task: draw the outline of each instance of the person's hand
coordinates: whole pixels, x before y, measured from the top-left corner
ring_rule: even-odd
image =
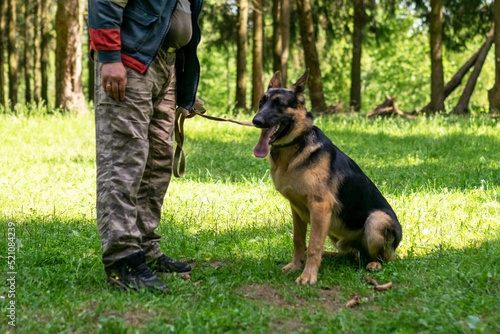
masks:
[[[121,62],[114,63],[103,63],[101,72],[102,76],[102,84],[106,92],[115,100],[123,100],[125,97],[125,90],[127,82],[127,74],[126,70],[124,66]]]

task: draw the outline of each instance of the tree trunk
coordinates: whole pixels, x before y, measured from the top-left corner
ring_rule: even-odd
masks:
[[[41,98],[41,91],[40,62],[40,52],[41,38],[40,19],[42,4],[42,0],[36,0],[34,6],[33,22],[35,27],[34,31],[33,42],[33,100],[35,103],[39,103]]]
[[[351,108],[355,111],[359,111],[361,107],[361,62],[362,48],[363,30],[365,18],[364,0],[353,0],[354,12],[354,28],[352,40],[353,46],[351,73],[351,81],[350,104]]]
[[[490,107],[490,112],[496,112],[500,110],[500,0],[495,0],[494,5],[494,26],[495,24],[494,32],[495,54],[495,82],[493,88],[488,91],[488,96]]]
[[[24,69],[25,93],[25,102],[30,104],[33,100],[32,95],[32,90],[31,81],[33,70],[33,59],[32,50],[33,46],[32,41],[33,41],[32,30],[33,25],[32,21],[33,17],[31,14],[31,5],[32,1],[26,0],[24,2],[25,17],[24,15],[25,22],[24,29],[24,56],[23,58],[24,66],[22,66]]]
[[[474,65],[477,59],[480,52],[487,44],[486,41],[473,55],[455,74],[445,86],[444,89],[444,100],[461,84],[463,78]]]
[[[56,15],[56,30],[57,34],[56,43],[56,107],[60,107],[64,110],[75,111],[80,113],[84,113],[88,111],[84,97],[81,76],[82,72],[81,47],[81,38],[79,0],[58,0]]]
[[[8,10],[7,14],[8,26],[8,51],[9,85],[9,94],[10,104],[13,108],[17,104],[18,100],[17,97],[19,77],[18,70],[18,64],[16,26],[16,0],[8,0]]]
[[[444,79],[442,59],[442,27],[443,23],[442,0],[431,0],[430,27],[430,38],[431,60],[431,101],[429,105],[429,112],[434,112],[444,111]]]
[[[289,0],[281,0],[282,2],[281,26],[282,38],[281,68],[282,83],[283,87],[287,87],[287,68],[289,57],[290,32],[290,4]]]
[[[273,0],[272,3],[273,28],[273,67],[272,69],[273,73],[281,69],[282,40],[282,27],[281,22],[282,10],[281,5],[282,7],[282,0]]]
[[[248,46],[247,35],[248,31],[248,0],[239,0],[238,15],[237,38],[237,76],[236,80],[237,82],[235,107],[238,109],[246,109],[246,93],[247,71],[246,67],[247,63],[246,59]]]
[[[88,95],[87,100],[90,101],[94,101],[95,83],[95,73],[94,62],[92,58],[91,59],[89,51],[87,48],[87,52],[88,56],[85,58],[88,60],[86,64],[87,69],[88,73],[88,81],[87,85]],[[87,39],[88,40],[90,40],[90,36],[89,32],[90,28],[89,26],[88,15],[85,16],[84,25],[85,23],[84,28],[86,33]],[[86,0],[85,4],[85,8],[84,12],[88,14],[88,3]]]
[[[5,13],[6,9],[5,2],[6,1],[0,0],[0,64],[5,64],[5,38],[6,32],[5,25],[6,17]],[[6,107],[5,88],[6,83],[4,66],[0,66],[0,106]]]
[[[311,109],[317,112],[322,112],[326,110],[326,106],[323,89],[319,60],[316,46],[310,0],[296,0],[299,19],[300,32],[306,66],[310,71],[310,75],[308,81],[308,85],[311,102]]]
[[[494,24],[488,34],[487,43],[485,43],[485,47],[481,49],[480,53],[479,53],[472,72],[469,78],[462,94],[457,104],[453,110],[453,114],[464,114],[469,113],[468,106],[478,78],[487,55],[491,46],[493,42],[494,28]]]
[[[489,42],[488,37],[485,42],[462,66],[454,75],[450,80],[444,87],[444,99],[446,99],[461,83],[464,77],[468,72],[472,68],[476,62],[478,56],[484,48],[488,46]],[[423,108],[421,112],[428,112],[430,104]]]
[[[41,89],[41,99],[45,102],[47,106],[49,105],[48,90],[49,82],[48,78],[49,52],[49,44],[51,39],[50,30],[49,11],[49,7],[48,1],[41,0],[42,6],[41,5],[40,22],[41,39],[40,50],[40,56],[39,63],[40,61]]]
[[[252,80],[253,84],[252,101],[252,110],[258,110],[259,102],[260,98],[264,92],[263,81],[263,21],[262,0],[253,0],[254,7],[253,10],[253,25],[254,23],[253,32],[253,63]]]

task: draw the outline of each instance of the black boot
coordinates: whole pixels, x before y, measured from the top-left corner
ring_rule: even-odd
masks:
[[[168,292],[168,286],[154,274],[145,262],[145,257],[144,252],[141,251],[130,255],[105,268],[107,279],[110,284],[126,290],[142,290],[140,289]]]
[[[176,261],[164,255],[163,255],[158,258],[148,263],[152,271],[158,273],[189,273],[191,270],[191,266],[187,263]]]

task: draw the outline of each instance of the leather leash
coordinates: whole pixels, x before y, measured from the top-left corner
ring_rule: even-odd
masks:
[[[176,108],[175,123],[175,135],[176,147],[174,155],[173,167],[173,173],[175,177],[183,177],[185,170],[185,155],[183,150],[184,138],[184,122],[186,118],[190,118],[198,115],[207,119],[216,121],[233,123],[245,126],[254,126],[252,122],[239,121],[231,119],[221,118],[213,116],[205,115],[206,109],[202,106],[203,102],[197,98],[192,112],[180,107]]]

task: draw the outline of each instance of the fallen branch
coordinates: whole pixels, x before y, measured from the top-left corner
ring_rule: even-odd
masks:
[[[376,291],[385,291],[391,288],[393,284],[394,283],[390,282],[380,285],[376,280],[371,277],[367,276],[363,276],[363,279],[369,283],[369,284],[373,285]]]
[[[377,116],[387,116],[398,115],[405,118],[411,119],[415,119],[416,117],[415,115],[401,111],[397,106],[396,101],[396,96],[392,96],[386,95],[385,97],[385,101],[381,104],[375,107],[375,109],[366,115],[370,118]]]

